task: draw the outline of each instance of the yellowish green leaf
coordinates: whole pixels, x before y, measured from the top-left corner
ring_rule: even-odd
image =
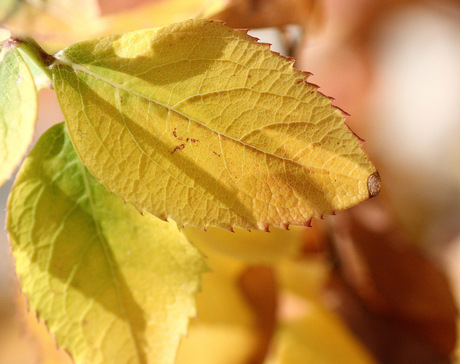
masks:
[[[81,159],[95,177],[107,187],[142,211],[148,211],[161,218],[171,218],[184,225],[189,224],[201,228],[209,225],[223,228],[266,229],[270,226],[308,225],[310,219],[350,207],[376,194],[380,181],[374,167],[361,148],[359,139],[344,125],[344,113],[331,105],[331,100],[318,92],[316,87],[305,82],[306,75],[294,69],[291,62],[271,52],[267,45],[259,44],[242,30],[234,30],[220,23],[203,20],[192,20],[166,27],[111,36],[74,45],[58,53],[52,69],[55,88],[72,140]]]
[[[7,40],[11,37],[11,32],[4,28],[1,28],[0,26],[0,42],[3,42]]]
[[[37,93],[31,72],[16,48],[12,49],[6,42],[2,48],[0,45],[0,162],[0,186],[2,186],[9,178],[22,159],[32,141],[37,115]]]
[[[19,49],[22,57],[29,68],[30,71],[34,80],[35,86],[38,92],[44,88],[52,88],[52,81],[45,72],[43,68],[32,59],[27,53],[23,52]]]
[[[189,316],[195,315],[195,294],[199,288],[200,274],[205,268],[202,256],[172,224],[160,221],[152,216],[142,216],[129,205],[124,205],[117,195],[112,195],[92,177],[79,161],[63,125],[59,124],[45,133],[25,161],[19,173],[9,201],[7,225],[16,261],[16,269],[31,306],[47,324],[60,346],[71,354],[76,363],[107,363],[120,364],[173,363],[181,335],[185,333]]]
[[[354,337],[338,317],[331,312],[319,306],[311,305],[308,314],[304,317],[281,326],[275,337],[273,351],[269,360],[267,360],[267,364],[301,364],[310,363],[333,364],[375,364],[375,360]]]
[[[0,8],[0,24],[1,24],[7,19],[11,16],[11,14],[15,12],[17,8],[20,4],[20,0],[2,0],[2,2]]]

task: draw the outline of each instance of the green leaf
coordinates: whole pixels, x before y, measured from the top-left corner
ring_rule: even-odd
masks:
[[[311,217],[317,217],[350,207],[376,194],[380,183],[377,172],[361,148],[360,141],[345,125],[343,112],[331,105],[331,100],[318,92],[316,87],[305,82],[306,75],[294,69],[291,62],[270,51],[267,45],[259,44],[244,31],[231,29],[220,23],[203,20],[192,20],[160,28],[115,35],[74,45],[58,53],[52,69],[56,92],[76,151],[91,173],[107,187],[142,211],[147,211],[163,219],[171,218],[184,225],[188,224],[201,228],[211,225],[224,228],[267,229],[269,225],[286,228],[289,224],[308,225]]]
[[[120,198],[110,193],[91,176],[78,159],[62,123],[46,132],[26,159],[19,173],[9,201],[7,224],[22,288],[28,297],[30,305],[47,324],[60,346],[68,351],[77,363],[109,363],[113,364],[138,363],[173,363],[180,338],[186,331],[188,318],[195,314],[195,294],[199,287],[200,275],[205,269],[204,260],[198,251],[187,241],[174,224],[167,223],[150,216],[142,216],[129,205],[124,205]]]
[[[35,128],[35,124],[37,116],[37,93],[31,72],[16,48],[6,42],[0,48],[0,150],[0,186],[2,186],[10,177],[22,159],[26,152],[28,147],[32,141]]]
[[[22,57],[29,68],[30,71],[34,80],[35,86],[38,92],[44,88],[52,88],[52,82],[50,78],[49,78],[41,64],[37,64],[28,54],[24,52],[19,49]]]

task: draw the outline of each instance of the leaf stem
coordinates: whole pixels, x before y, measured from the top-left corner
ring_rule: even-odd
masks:
[[[24,53],[48,76],[51,81],[53,76],[49,67],[55,60],[53,56],[46,53],[34,39],[28,37],[24,37],[24,38],[12,36],[9,41],[10,46],[14,46]]]

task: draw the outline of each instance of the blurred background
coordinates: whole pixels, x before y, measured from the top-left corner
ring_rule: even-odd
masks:
[[[347,124],[366,142],[364,148],[379,171],[382,179],[382,192],[378,197],[349,210],[313,223],[313,228],[295,228],[288,232],[272,232],[269,238],[262,234],[238,232],[227,238],[227,232],[188,232],[190,239],[213,259],[241,265],[228,280],[238,282],[238,294],[242,295],[251,315],[258,314],[243,325],[247,330],[220,331],[223,340],[211,343],[222,355],[198,352],[198,342],[207,343],[203,329],[192,331],[177,359],[181,363],[407,363],[457,363],[457,312],[460,293],[460,2],[455,0],[422,1],[412,0],[230,0],[223,1],[173,0],[88,0],[76,1],[54,0],[18,1],[8,0],[0,4],[2,26],[14,32],[31,34],[50,54],[76,41],[111,33],[161,25],[200,16],[223,20],[230,26],[253,29],[249,33],[272,45],[273,50],[297,59],[295,67],[312,73],[309,82],[319,85],[322,93],[335,98],[334,104],[349,113]],[[24,299],[20,298],[6,231],[0,231],[0,362],[9,364],[64,363],[67,359],[55,351],[53,341],[44,328],[36,326],[33,315],[26,315]],[[51,125],[63,120],[53,90],[43,89],[39,96],[39,115],[35,140]],[[4,222],[7,197],[12,185],[12,180],[0,189],[0,220]],[[337,353],[319,342],[321,337],[330,340]],[[234,337],[232,354],[224,344],[229,336]],[[334,342],[333,335],[346,337],[346,341]],[[284,256],[278,250],[280,246],[289,246]],[[304,287],[294,287],[294,280]],[[247,244],[255,244],[251,252]]]

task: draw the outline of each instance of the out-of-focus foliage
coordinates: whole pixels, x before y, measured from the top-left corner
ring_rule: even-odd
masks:
[[[161,1],[148,2],[127,11],[101,17],[100,21],[101,25],[101,33],[107,34],[132,31],[147,28],[159,27],[174,23],[196,18],[212,18],[215,13],[219,13],[227,6],[228,0],[159,0]],[[218,17],[215,19],[222,19]]]
[[[32,37],[50,52],[54,52],[76,42],[107,34],[119,33],[146,28],[153,28],[198,17],[209,18],[214,14],[223,11],[227,4],[227,0],[172,0],[146,1],[135,8],[107,15],[101,14],[101,10],[97,0],[81,0],[76,7],[74,0],[9,0],[5,5],[4,1],[0,6],[0,26],[8,29],[17,35]]]
[[[291,258],[297,255],[302,246],[305,242],[312,235],[305,227],[291,226],[289,230],[274,228],[270,229],[270,234],[260,231],[253,231],[249,232],[245,230],[237,229],[233,232],[231,232],[216,228],[208,228],[206,231],[190,227],[186,227],[183,231],[189,241],[201,248],[210,249],[233,257],[252,264],[275,264],[281,260]]]
[[[181,341],[177,364],[187,364],[191,362],[198,364],[218,363],[227,364],[247,363],[259,353],[262,338],[266,333],[260,326],[260,313],[255,310],[245,293],[242,281],[247,266],[238,260],[215,252],[202,244],[197,244],[207,257],[211,272],[203,275],[202,291],[197,298],[197,321],[191,320],[191,325],[187,337]],[[273,283],[269,278],[261,298],[265,298],[262,305],[273,307],[273,291]],[[262,284],[260,277],[255,274],[252,277]],[[273,324],[274,314],[273,308],[269,319]],[[261,347],[266,350],[266,345]],[[261,321],[266,324],[267,320]]]
[[[0,26],[8,29],[16,35],[32,37],[49,50],[57,50],[63,46],[85,39],[98,32],[100,26],[98,22],[99,14],[99,8],[96,0],[79,0],[78,5],[72,0],[39,0],[27,1],[17,0],[5,5],[2,3],[0,7],[3,16],[0,20]]]
[[[348,330],[336,315],[331,312],[316,306],[312,305],[305,316],[299,319],[283,324],[279,329],[274,339],[274,350],[273,357],[269,359],[268,364],[302,364],[307,363],[340,364],[352,363],[357,364],[375,364],[374,359],[365,351],[361,345]]]
[[[281,27],[293,24],[297,24],[312,27],[317,24],[320,19],[322,1],[313,0],[227,0],[223,9],[212,14],[210,14],[212,18],[223,20],[230,26],[236,28],[252,28]]]

